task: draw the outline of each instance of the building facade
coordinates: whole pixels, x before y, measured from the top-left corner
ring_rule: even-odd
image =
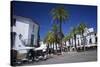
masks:
[[[16,50],[18,50],[22,52],[26,52],[26,50],[21,50],[26,48],[29,47],[38,46],[39,44],[38,45],[39,31],[39,25],[35,22],[28,18],[23,17],[19,16],[13,16],[11,22],[11,48],[12,48]]]
[[[87,47],[97,46],[97,34],[94,30],[93,28],[85,28],[85,30],[83,34],[83,37],[81,34],[77,34],[76,36],[76,47],[79,48],[84,46],[84,44],[86,48]],[[73,38],[70,39],[70,44],[69,41],[66,41],[67,46],[73,46],[71,47],[75,48],[75,39]]]

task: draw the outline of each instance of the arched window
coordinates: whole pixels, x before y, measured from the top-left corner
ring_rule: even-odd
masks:
[[[92,44],[92,39],[90,37],[89,43]]]

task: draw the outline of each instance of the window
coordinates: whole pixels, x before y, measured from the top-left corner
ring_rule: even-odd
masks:
[[[91,45],[92,41],[91,38],[90,38],[89,42]]]
[[[34,35],[32,33],[31,38],[31,46],[35,45],[34,44]]]

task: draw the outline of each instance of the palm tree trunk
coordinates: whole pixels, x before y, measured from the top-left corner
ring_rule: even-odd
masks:
[[[69,50],[71,50],[71,43],[72,45],[70,38],[69,40],[69,46],[70,44]]]
[[[54,42],[53,44],[53,54],[54,52]]]
[[[60,20],[59,29],[60,34],[62,31],[62,22]]]
[[[49,55],[49,43],[47,46],[47,52]]]
[[[73,37],[72,39],[72,48],[73,46]]]
[[[57,43],[55,44],[56,46],[56,54],[57,52]]]
[[[62,54],[62,20],[60,19],[59,27],[60,37],[60,43],[61,47],[60,45],[61,52]]]
[[[75,38],[72,38],[72,48],[74,45],[73,39]],[[72,50],[73,52],[73,49]]]
[[[62,39],[61,42],[61,54],[62,52],[62,48],[63,50],[62,43]]]
[[[76,33],[74,36],[75,44],[75,48],[77,52],[76,40]]]
[[[68,51],[68,46],[67,48],[66,40],[65,42],[65,51]]]

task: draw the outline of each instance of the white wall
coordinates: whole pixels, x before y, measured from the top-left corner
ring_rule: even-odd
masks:
[[[22,34],[23,38],[24,39],[28,39],[28,36],[29,24],[19,21],[16,20],[16,28],[15,29],[17,33],[17,35]]]
[[[96,41],[95,38],[95,35],[91,35],[93,45]]]
[[[19,38],[20,33],[22,36],[22,40],[27,39],[28,39],[28,36],[29,24],[24,23],[20,21],[19,22],[16,18],[16,26],[14,26],[13,31],[16,32],[15,43],[15,44],[13,48],[17,50],[19,50],[20,53],[26,53],[28,51],[24,50],[20,50],[24,48],[25,48],[25,44],[24,46],[23,44]]]

